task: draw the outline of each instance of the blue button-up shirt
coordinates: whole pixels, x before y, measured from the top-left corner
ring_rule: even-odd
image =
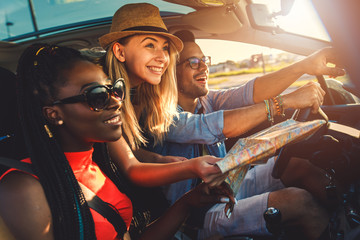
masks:
[[[182,108],[178,106],[179,115],[174,119],[174,125],[170,127],[169,131],[166,135],[164,143],[153,146],[153,141],[150,136],[146,136],[150,142],[144,149],[166,156],[181,156],[189,159],[201,156],[199,149],[199,144],[203,144],[209,154],[218,157],[224,157],[226,153],[224,141],[226,138],[223,133],[224,120],[223,115],[224,110],[232,109],[254,104],[253,99],[253,89],[254,79],[239,87],[223,90],[210,90],[206,96],[200,98],[194,112],[198,112],[202,106],[204,109],[204,114],[193,114],[189,112],[184,112]],[[189,179],[169,185],[164,187],[164,191],[168,200],[172,204],[185,193],[194,187],[196,183],[196,179]]]

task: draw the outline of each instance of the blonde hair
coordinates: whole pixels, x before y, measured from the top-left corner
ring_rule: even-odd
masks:
[[[154,145],[162,142],[166,133],[173,122],[174,117],[177,113],[176,109],[178,97],[177,87],[175,73],[178,54],[174,44],[170,41],[169,55],[170,59],[169,66],[162,76],[161,81],[158,85],[154,85],[144,82],[137,87],[136,92],[136,98],[134,99],[142,114],[147,114],[144,116],[144,129],[142,130],[137,119],[133,105],[130,98],[130,88],[127,87],[126,98],[124,102],[123,113],[123,129],[130,145],[133,149],[137,148],[141,143],[145,144],[147,142],[142,133],[144,130],[149,132],[154,138]],[[114,80],[123,77],[127,86],[131,86],[125,64],[119,61],[115,56],[112,50],[115,42],[108,47],[105,62],[105,67],[110,78]]]

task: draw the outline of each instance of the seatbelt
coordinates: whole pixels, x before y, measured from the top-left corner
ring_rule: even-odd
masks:
[[[7,167],[12,168],[13,168],[27,172],[34,175],[33,171],[31,167],[31,164],[23,162],[8,158],[2,157],[0,157],[0,164]]]
[[[199,156],[209,155],[205,153],[206,150],[204,149],[206,149],[204,145],[205,144],[197,144],[198,146]],[[205,110],[203,106],[201,104],[201,106],[196,113],[197,114],[201,115],[205,113]]]
[[[130,239],[128,234],[126,225],[124,221],[119,214],[112,205],[104,201],[100,198],[92,191],[84,185],[82,183],[78,182],[81,187],[89,207],[96,211],[109,221],[113,226],[117,233],[124,239]],[[31,164],[4,157],[0,157],[0,164],[6,166],[10,168],[14,168],[28,173],[35,175],[31,167]]]
[[[95,193],[83,184],[79,182],[78,182],[82,189],[84,195],[89,207],[91,208],[100,214],[110,222],[113,226],[118,234],[119,234],[122,238],[127,231],[127,228],[125,223],[122,218],[119,214],[115,207],[99,198]]]
[[[197,239],[197,236],[199,229],[202,229],[204,224],[205,218],[205,216],[207,212],[213,205],[209,205],[202,207],[193,209],[193,210],[183,226],[184,228],[184,233],[188,235],[193,239]],[[198,146],[199,156],[204,156],[209,154],[205,145],[203,144],[197,144]],[[197,114],[205,114],[205,110],[203,106],[202,105],[196,113]],[[196,186],[200,184],[203,180],[201,178],[197,178],[195,184]]]
[[[94,209],[94,210],[100,214],[110,222],[113,226],[118,234],[119,234],[122,238],[127,231],[127,229],[124,221],[115,208],[115,207],[99,198],[96,194],[83,184],[80,182],[78,182],[84,194],[86,200],[90,208]]]

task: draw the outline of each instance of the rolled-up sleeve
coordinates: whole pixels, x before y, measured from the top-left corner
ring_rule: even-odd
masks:
[[[205,114],[193,114],[189,112],[182,112],[175,118],[174,125],[171,126],[168,133],[166,135],[166,141],[180,143],[194,143],[211,145],[226,139],[223,133],[224,120],[223,115],[223,110]]]
[[[224,110],[233,109],[242,107],[254,104],[253,99],[253,90],[255,79],[253,79],[244,84],[240,86],[227,89],[217,90],[210,90],[206,97],[202,98],[202,102],[203,106],[207,109],[211,109],[211,111]]]
[[[224,110],[237,108],[253,104],[253,87],[255,79],[254,79],[241,86],[224,90],[210,90],[207,96],[200,98],[200,101],[205,110],[205,114],[193,114],[189,112],[183,112],[181,108],[179,109],[180,113],[175,119],[173,124],[166,135],[165,140],[169,142],[184,143],[191,143],[211,145],[221,141],[227,140],[223,133],[224,121],[224,116],[223,114]]]

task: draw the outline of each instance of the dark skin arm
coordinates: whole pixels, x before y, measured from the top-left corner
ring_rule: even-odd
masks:
[[[0,239],[13,240],[15,239],[13,235],[10,232],[8,228],[2,218],[0,216]]]
[[[0,213],[11,234],[17,239],[24,240],[54,240],[53,232],[51,214],[43,189],[39,181],[30,175],[18,172],[12,172],[5,176],[0,183]],[[200,207],[208,204],[212,204],[222,202],[228,202],[229,200],[222,190],[214,191],[207,195],[208,186],[204,183],[186,194],[158,220],[151,224],[142,237],[142,239],[168,239],[172,236],[187,217],[190,211],[194,207]]]
[[[42,187],[38,180],[31,176],[30,175],[18,172],[12,172],[5,176],[0,183],[0,214],[14,237],[21,240],[53,240],[53,230],[51,222],[51,213]]]

